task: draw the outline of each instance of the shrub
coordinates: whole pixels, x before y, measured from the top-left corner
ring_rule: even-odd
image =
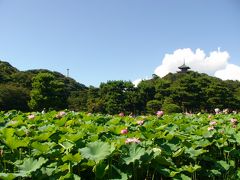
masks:
[[[146,106],[147,112],[151,114],[155,114],[159,109],[160,111],[161,106],[161,102],[157,100],[151,100],[147,102]]]
[[[162,107],[162,108],[165,113],[178,113],[182,112],[181,108],[177,105],[172,103],[164,103]]]

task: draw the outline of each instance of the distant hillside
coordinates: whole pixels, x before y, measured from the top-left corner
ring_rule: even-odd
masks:
[[[37,69],[24,71],[20,71],[7,62],[1,61],[0,62],[0,83],[11,83],[18,84],[24,87],[31,89],[31,86],[32,78],[39,73],[47,72],[48,73],[52,74],[58,79],[64,82],[67,87],[68,87],[70,91],[75,91],[83,89],[87,88],[86,87],[86,86],[77,82],[73,79],[69,77],[67,77],[62,74],[58,72],[48,70],[44,69]]]
[[[216,108],[225,109],[223,108],[228,108],[232,110],[240,109],[240,82],[230,80],[224,81],[218,78],[210,76],[209,75],[192,71],[188,71],[187,73],[168,73],[165,77],[161,78],[155,75],[154,74],[152,79],[142,81],[138,86],[139,90],[143,92],[144,96],[143,97],[145,105],[152,107],[154,106],[159,108],[159,107],[167,109],[181,109],[178,111],[192,111],[190,112],[205,111],[212,112]]]
[[[8,63],[9,62],[0,61],[0,83],[3,83],[11,80],[11,75],[16,73],[19,71]]]
[[[77,82],[73,79],[69,77],[67,77],[62,74],[58,72],[55,72],[43,69],[39,69],[23,71],[20,71],[7,62],[1,61],[0,62],[0,110],[21,109],[19,110],[27,111],[29,110],[28,103],[30,99],[30,93],[32,89],[32,86],[33,78],[40,73],[47,73],[52,74],[55,78],[55,80],[64,83],[64,91],[67,96],[69,96],[74,92],[84,91],[88,88],[86,86]],[[66,107],[68,107],[67,105],[66,103]]]
[[[88,87],[75,81],[74,79],[67,77],[60,73],[42,69],[24,71],[20,71],[6,62],[0,61],[0,110],[8,110],[15,109],[24,111],[37,110],[41,110],[45,108],[58,110],[67,108],[71,110],[80,111],[84,111],[96,113],[115,114],[122,112],[129,114],[154,114],[159,110],[163,110],[168,113],[181,112],[212,112],[216,108],[234,110],[240,110],[240,81],[226,81],[201,73],[190,71],[183,73],[170,73],[163,78],[153,75],[152,79],[141,81],[137,88],[129,81],[110,81],[103,83],[98,87]]]

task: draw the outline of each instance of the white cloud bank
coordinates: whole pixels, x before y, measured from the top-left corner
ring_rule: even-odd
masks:
[[[137,79],[132,82],[136,88],[137,86],[143,79]]]
[[[186,49],[179,49],[175,50],[172,54],[165,54],[165,55],[162,61],[162,64],[155,69],[154,73],[159,76],[163,77],[169,73],[174,73],[180,70],[177,68],[182,65],[185,60],[185,64],[191,68],[191,70],[217,77],[224,80],[240,80],[240,66],[235,65],[229,63],[230,56],[228,52],[226,51],[220,51],[219,47],[218,50],[210,52],[211,53],[207,56],[204,51],[200,49],[196,49],[195,52],[189,48],[184,48]],[[138,79],[133,82],[137,87],[137,84],[141,82],[142,79]]]
[[[224,80],[236,80],[240,81],[240,67],[236,65],[232,64],[228,64],[225,69],[216,71],[215,74],[215,76]]]
[[[142,79],[140,78],[133,81],[131,82],[133,83],[136,88],[140,82],[144,80],[148,80],[152,78],[146,77]]]
[[[210,52],[211,53],[207,56],[204,51],[200,49],[196,49],[195,53],[194,50],[193,52],[190,48],[186,48],[184,49],[179,49],[175,50],[172,54],[166,54],[163,59],[161,65],[156,68],[154,73],[159,76],[163,77],[169,73],[171,72],[174,73],[179,70],[178,67],[182,65],[185,61],[186,65],[190,67],[192,71],[197,71],[201,73],[205,73],[222,79],[225,80],[229,79],[230,80],[240,80],[240,67],[229,63],[230,56],[228,52],[226,51],[220,51],[220,48],[216,51]]]

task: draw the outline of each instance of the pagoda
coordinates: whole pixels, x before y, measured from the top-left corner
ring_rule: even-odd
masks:
[[[184,65],[182,65],[178,67],[181,71],[177,71],[180,73],[185,73],[189,70],[187,69],[190,69],[190,67],[185,65],[185,60],[183,64]]]

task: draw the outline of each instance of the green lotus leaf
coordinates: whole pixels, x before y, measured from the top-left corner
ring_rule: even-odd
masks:
[[[25,177],[25,176],[29,176],[32,172],[36,171],[36,170],[41,168],[43,164],[45,164],[47,161],[48,160],[41,157],[37,160],[37,159],[30,158],[26,158],[23,160],[23,164],[17,165],[19,169],[19,175]]]
[[[78,153],[77,153],[74,155],[70,153],[68,154],[66,154],[66,155],[62,157],[63,162],[69,161],[75,163],[79,163],[81,160],[81,155]]]
[[[54,133],[56,132],[54,132],[48,131],[50,132],[45,132],[35,136],[34,135],[34,139],[40,141],[44,141],[48,140],[50,136]]]
[[[239,131],[236,135],[235,133],[235,138],[237,143],[238,143],[239,146],[240,144],[240,133]]]
[[[172,157],[177,157],[182,155],[185,149],[186,148],[181,148],[179,149],[175,152],[173,153]]]
[[[102,161],[100,161],[94,166],[93,171],[98,179],[103,179],[105,175],[106,174],[109,167],[109,166]]]
[[[59,170],[62,172],[68,171],[69,169],[69,163],[64,163],[63,165],[59,166]]]
[[[171,172],[170,173],[170,169],[166,168],[165,167],[160,165],[161,164],[156,164],[154,167],[159,173],[167,177],[169,177]]]
[[[138,160],[140,160],[141,157],[146,153],[145,149],[135,144],[131,144],[128,149],[128,152],[127,157],[126,155],[123,159],[124,161],[128,166],[131,163],[133,163]]]
[[[185,152],[190,155],[191,158],[195,159],[200,155],[206,152],[209,152],[207,150],[201,149],[196,149],[198,150],[191,148],[193,147],[186,149]]]
[[[115,166],[113,165],[111,165],[112,169],[112,174],[113,172],[112,176],[114,176],[110,179],[119,180],[129,180],[130,178],[127,174],[123,172]]]
[[[226,171],[228,171],[230,167],[230,165],[225,161],[217,161],[218,164]]]
[[[238,178],[240,178],[240,170],[238,168],[237,173]]]
[[[108,143],[99,141],[95,141],[97,142],[91,142],[87,144],[85,148],[80,149],[81,154],[86,158],[94,161],[97,162],[104,159],[112,153],[111,151],[111,147]]]
[[[69,141],[65,141],[62,143],[58,143],[66,150],[71,150],[73,147],[74,145],[75,144]]]
[[[21,147],[28,147],[28,145],[30,141],[28,137],[21,139],[16,136],[7,136],[7,138],[5,140],[6,145],[11,149],[13,150],[18,148]]]
[[[163,156],[158,156],[154,159],[153,163],[154,167],[155,165],[170,166],[174,166],[174,164],[171,158],[167,158]]]
[[[80,180],[81,178],[77,175],[72,173],[68,173],[65,175],[60,177],[59,180],[64,180],[69,179],[76,180]]]
[[[80,132],[76,133],[78,134],[72,134],[68,133],[61,136],[61,141],[60,139],[61,142],[67,140],[69,140],[73,142],[79,141],[78,140],[83,138],[84,137],[84,133]]]
[[[193,173],[198,170],[201,169],[201,166],[197,165],[191,166],[193,165],[187,165],[189,166],[186,165],[182,167],[181,166],[180,171],[186,171],[190,173]]]
[[[11,128],[5,128],[2,130],[1,131],[5,138],[9,138],[13,136],[15,132],[15,129]]]
[[[43,167],[41,168],[42,174],[46,175],[45,174],[48,176],[52,176],[55,170],[56,172],[57,168],[57,162],[53,163],[50,164],[46,166],[48,167]]]
[[[186,174],[182,174],[180,175],[181,179],[182,180],[192,180],[192,178],[188,176],[184,175]]]
[[[216,176],[220,176],[221,174],[221,172],[217,170],[211,170],[210,172],[214,174]]]
[[[42,153],[48,153],[51,149],[53,144],[52,143],[48,143],[47,141],[47,143],[33,142],[31,145],[34,149]]]
[[[203,148],[208,146],[212,144],[212,143],[207,140],[200,140],[196,141],[197,148],[198,147],[203,147]]]
[[[16,178],[16,175],[9,173],[0,173],[0,179],[5,180],[12,180]]]

